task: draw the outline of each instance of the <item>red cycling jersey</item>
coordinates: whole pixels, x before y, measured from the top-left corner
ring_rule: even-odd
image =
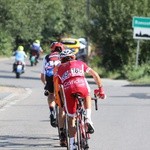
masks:
[[[85,97],[89,95],[90,93],[90,89],[87,81],[85,77],[84,72],[88,72],[91,68],[87,66],[84,62],[77,60],[72,60],[74,61],[69,61],[65,63],[60,64],[59,68],[58,66],[58,70],[57,74],[59,78],[59,84],[62,84],[64,88],[65,98],[64,102],[66,111],[67,111],[68,115],[72,116],[73,115],[75,114],[76,110],[76,104],[75,100],[72,96],[73,93],[80,93],[81,96]]]

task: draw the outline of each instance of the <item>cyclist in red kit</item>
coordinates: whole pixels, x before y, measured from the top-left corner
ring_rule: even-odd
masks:
[[[65,50],[60,53],[60,55],[61,63],[58,68],[57,75],[59,79],[59,84],[61,84],[63,85],[64,93],[64,103],[65,109],[67,113],[70,118],[73,118],[76,112],[76,103],[73,96],[72,98],[72,94],[74,93],[78,93],[83,97],[85,98],[84,105],[84,106],[86,110],[86,120],[88,127],[88,132],[92,134],[94,131],[93,122],[92,124],[91,117],[91,103],[90,88],[87,81],[85,77],[85,73],[92,75],[95,81],[98,86],[99,90],[98,89],[97,94],[100,98],[104,99],[106,96],[103,89],[102,84],[101,78],[99,76],[97,72],[96,72],[83,62],[78,60],[75,60],[75,55],[72,50],[68,49]],[[70,145],[73,145],[74,141],[74,135],[75,137],[74,128],[75,125],[72,122],[70,129],[69,133],[70,141]]]

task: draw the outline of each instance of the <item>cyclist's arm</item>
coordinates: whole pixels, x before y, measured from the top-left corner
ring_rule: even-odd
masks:
[[[45,85],[46,84],[45,75],[46,74],[41,73],[41,77],[40,77],[43,84]]]
[[[95,81],[98,86],[98,87],[102,87],[102,82],[100,77],[97,72],[90,68],[87,73],[92,76],[93,76],[93,77]]]
[[[46,84],[45,73],[45,61],[46,61],[44,56],[42,67],[41,74],[40,78],[43,84],[45,85]]]

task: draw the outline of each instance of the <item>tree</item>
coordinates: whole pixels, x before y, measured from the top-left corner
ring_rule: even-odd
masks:
[[[133,16],[145,16],[145,17],[149,15],[148,11],[149,5],[148,0],[138,0],[134,1],[126,0],[127,1],[119,0],[112,0],[98,1],[96,0],[91,2],[91,10],[90,14],[91,14],[90,18],[91,22],[92,23],[87,26],[88,32],[86,29],[86,31],[90,37],[91,40],[98,46],[98,50],[100,50],[96,52],[103,57],[101,57],[102,61],[102,64],[107,70],[122,69],[124,65],[133,64],[135,60],[134,58],[135,56],[136,42],[133,38],[132,20]],[[141,4],[145,6],[146,7],[141,7]],[[142,49],[143,52],[143,46],[141,49]]]

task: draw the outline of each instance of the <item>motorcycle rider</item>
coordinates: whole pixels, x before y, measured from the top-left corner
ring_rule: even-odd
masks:
[[[40,41],[39,40],[35,40],[31,46],[30,47],[30,58],[31,60],[32,55],[36,55],[37,63],[38,61],[38,60],[41,52],[42,54],[43,50],[40,44]]]
[[[15,71],[16,67],[16,62],[18,61],[22,62],[23,66],[23,73],[25,69],[25,59],[27,56],[24,50],[24,48],[21,44],[20,47],[19,45],[17,49],[14,53],[13,51],[13,56],[15,56],[15,61],[13,65],[13,73]]]

